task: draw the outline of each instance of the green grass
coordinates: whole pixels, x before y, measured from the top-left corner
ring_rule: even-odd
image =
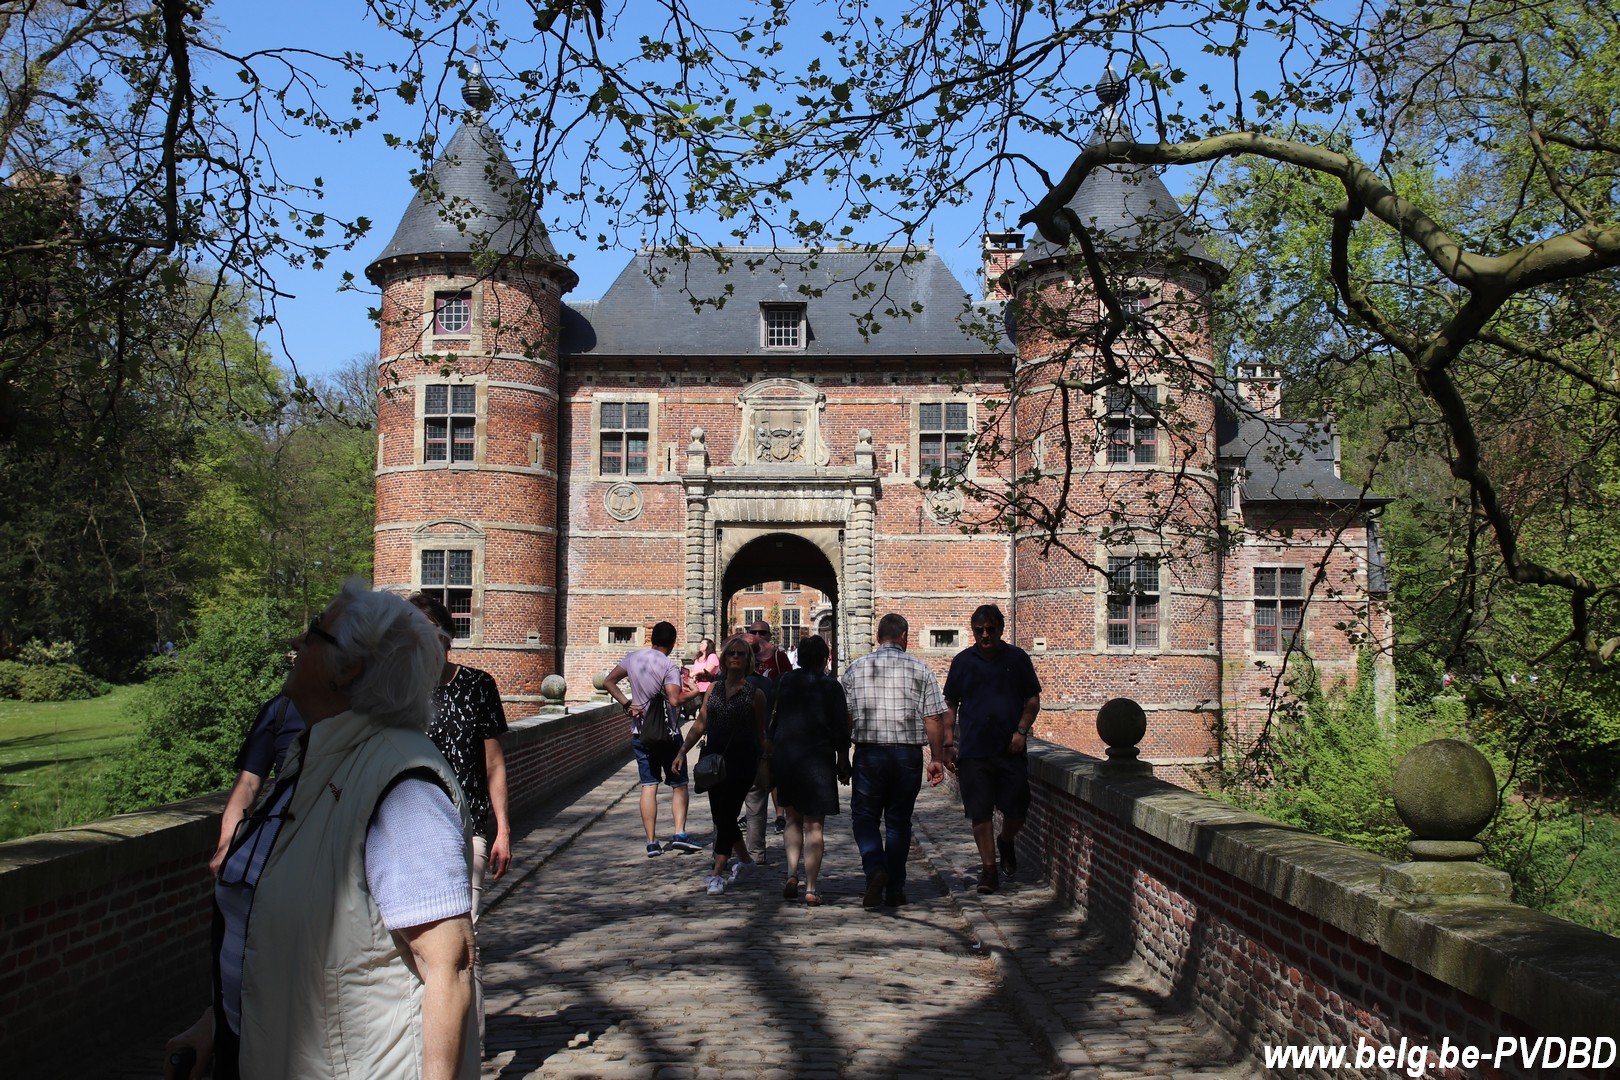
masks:
[[[104,697],[81,701],[34,704],[0,699],[0,841],[76,825],[107,815],[107,803],[100,787],[101,772],[139,732],[129,714],[137,686],[119,686]]]

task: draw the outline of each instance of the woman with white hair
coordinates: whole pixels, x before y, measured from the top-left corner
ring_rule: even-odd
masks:
[[[297,642],[298,657],[283,689],[308,724],[288,759],[285,773],[238,829],[216,883],[213,941],[215,999],[195,1025],[169,1043],[171,1062],[194,1050],[196,1065],[167,1068],[166,1077],[202,1076],[211,1061],[214,1078],[421,1077],[443,1080],[478,1076],[478,1039],[473,1023],[468,823],[464,796],[445,760],[425,734],[443,654],[434,625],[402,598],[351,581]]]

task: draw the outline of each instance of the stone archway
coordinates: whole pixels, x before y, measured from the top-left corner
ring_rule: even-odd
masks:
[[[789,580],[822,593],[833,612],[839,611],[839,573],[836,561],[840,551],[839,530],[828,527],[788,529],[735,527],[723,530],[719,550],[721,561],[718,611],[724,616],[736,595],[750,586]],[[792,643],[781,637],[779,644],[788,649]],[[833,645],[837,636],[829,634],[828,645]]]
[[[710,468],[705,430],[692,429],[683,478],[686,507],[686,637],[690,641],[719,634],[725,601],[741,584],[727,580],[735,560],[747,545],[764,537],[779,537],[807,556],[811,549],[824,556],[827,594],[838,597],[833,609],[836,639],[849,644],[848,657],[864,652],[873,635],[875,506],[880,490],[871,433],[863,429],[858,433],[852,466],[831,466],[803,462],[769,463],[754,461],[729,467]],[[746,559],[736,572],[743,575],[756,574]],[[796,403],[807,414],[813,412],[813,402]],[[779,426],[788,423],[777,416],[772,422]]]

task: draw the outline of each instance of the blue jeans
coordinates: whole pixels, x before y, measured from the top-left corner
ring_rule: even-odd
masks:
[[[853,764],[851,812],[854,837],[861,855],[864,874],[870,876],[880,869],[887,871],[887,888],[891,891],[902,889],[906,879],[906,864],[911,842],[913,809],[920,790],[923,773],[923,754],[920,746],[861,744],[856,746]]]

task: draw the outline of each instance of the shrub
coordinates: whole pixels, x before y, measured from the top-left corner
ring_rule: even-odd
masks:
[[[19,697],[22,674],[28,670],[27,665],[14,660],[0,660],[0,699],[15,699]]]
[[[71,664],[75,662],[75,647],[72,641],[56,641],[45,643],[35,639],[31,639],[19,648],[17,658],[21,663],[31,666],[42,666],[64,664]]]
[[[223,607],[206,612],[199,620],[195,638],[177,652],[154,662],[155,675],[136,698],[132,710],[142,729],[131,750],[109,770],[108,791],[115,812],[135,810],[220,789],[234,780],[233,764],[242,740],[259,706],[277,692],[285,674],[284,647],[295,628],[275,616],[268,601]]]
[[[110,685],[95,678],[71,662],[45,665],[25,666],[17,677],[16,699],[29,702],[54,702],[91,699],[110,692]]]

